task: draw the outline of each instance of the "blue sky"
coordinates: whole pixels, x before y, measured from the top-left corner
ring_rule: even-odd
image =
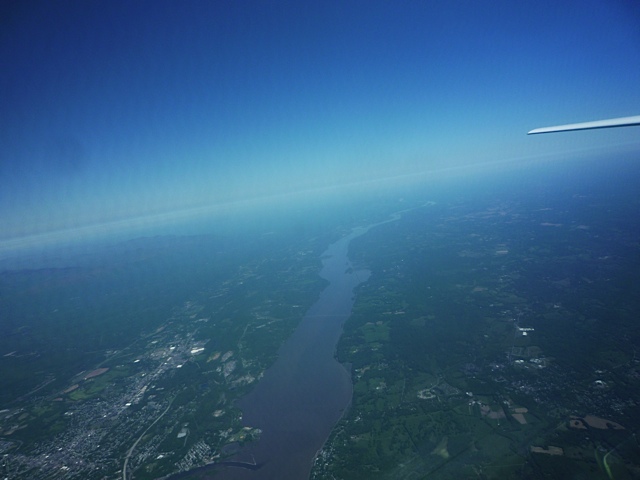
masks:
[[[435,1],[377,2],[313,1],[118,2],[112,1],[4,2],[0,17],[0,239],[7,239],[258,197],[471,164],[536,157],[563,156],[592,149],[640,149],[639,130],[631,128],[529,137],[524,134],[534,127],[640,114],[640,9],[636,2],[614,0],[513,2]]]

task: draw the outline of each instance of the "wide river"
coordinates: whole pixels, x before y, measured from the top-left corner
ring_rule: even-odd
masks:
[[[370,272],[366,270],[353,271],[348,258],[348,248],[351,240],[364,234],[376,224],[355,229],[348,235],[328,247],[321,257],[323,265],[320,275],[330,282],[317,301],[308,311],[296,330],[280,349],[278,359],[265,373],[252,392],[237,403],[243,412],[243,424],[259,428],[263,431],[260,440],[243,448],[232,460],[251,461],[252,456],[260,467],[252,470],[236,466],[216,467],[216,478],[233,479],[258,479],[299,480],[308,478],[316,452],[321,448],[352,399],[352,384],[349,372],[334,358],[336,346],[341,334],[344,322],[350,316],[354,301],[354,288],[369,278]]]

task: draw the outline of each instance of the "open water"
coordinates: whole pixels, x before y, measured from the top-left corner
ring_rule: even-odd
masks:
[[[366,270],[353,271],[348,258],[348,247],[351,240],[367,232],[374,225],[356,228],[348,235],[328,247],[322,257],[323,266],[320,275],[330,282],[292,335],[280,349],[278,360],[270,367],[251,393],[239,401],[239,406],[243,412],[243,423],[248,426],[260,428],[263,432],[259,441],[242,449],[234,460],[249,461],[254,458],[260,468],[248,469],[236,466],[216,467],[216,478],[235,479],[274,479],[283,480],[308,478],[316,452],[321,448],[352,399],[352,385],[349,372],[333,357],[344,323],[351,313],[354,301],[354,288],[368,279],[370,272]]]

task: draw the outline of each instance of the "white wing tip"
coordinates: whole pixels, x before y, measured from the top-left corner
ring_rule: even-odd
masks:
[[[558,132],[566,131],[592,129],[607,128],[640,125],[640,115],[637,116],[625,117],[596,121],[562,125],[549,127],[537,128],[529,131],[527,135],[536,134]]]

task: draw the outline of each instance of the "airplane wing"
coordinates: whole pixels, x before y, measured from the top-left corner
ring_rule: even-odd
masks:
[[[606,128],[627,126],[640,125],[640,115],[634,116],[611,119],[588,122],[571,124],[533,129],[527,133],[529,134],[536,134],[566,131],[592,129]]]

